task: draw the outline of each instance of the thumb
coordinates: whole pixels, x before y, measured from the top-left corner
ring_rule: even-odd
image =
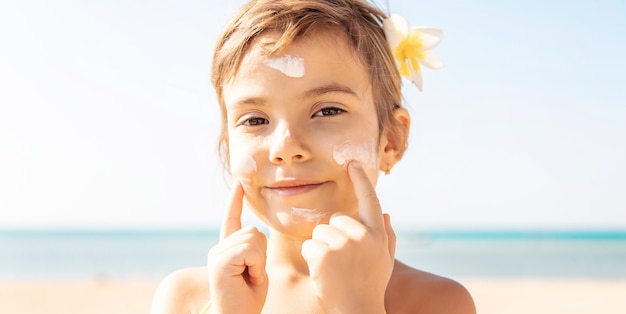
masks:
[[[392,227],[391,223],[391,219],[389,214],[383,214],[383,215],[385,230],[387,234],[388,242],[388,246],[390,257],[395,260],[396,243],[397,239],[395,232]]]

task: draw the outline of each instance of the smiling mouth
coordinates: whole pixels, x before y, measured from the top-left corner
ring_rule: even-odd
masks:
[[[290,196],[294,195],[303,194],[318,188],[322,186],[325,182],[320,183],[308,184],[300,184],[273,186],[268,186],[267,189],[280,196]]]

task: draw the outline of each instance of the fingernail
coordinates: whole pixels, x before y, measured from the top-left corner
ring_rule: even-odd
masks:
[[[352,164],[354,168],[362,168],[362,167],[361,163],[355,160],[354,160],[350,163]]]

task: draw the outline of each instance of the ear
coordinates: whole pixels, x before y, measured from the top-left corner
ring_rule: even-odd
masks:
[[[405,151],[408,139],[410,128],[410,116],[408,112],[405,108],[396,108],[393,113],[393,123],[383,132],[380,143],[380,160],[379,169],[384,172],[388,172],[402,157]]]

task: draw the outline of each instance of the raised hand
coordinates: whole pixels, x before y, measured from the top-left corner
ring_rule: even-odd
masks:
[[[260,313],[264,304],[268,288],[268,281],[265,268],[266,260],[267,239],[264,234],[255,227],[242,228],[241,217],[243,202],[243,188],[237,181],[232,190],[230,201],[221,226],[220,237],[220,242],[208,252],[208,266],[212,313]]]
[[[358,203],[359,221],[343,213],[337,213],[332,216],[328,224],[321,224],[315,227],[311,238],[303,243],[302,255],[308,264],[311,279],[318,297],[328,313],[375,313],[380,314],[384,312],[384,299],[385,291],[393,269],[396,239],[387,214],[383,215],[376,193],[366,174],[358,162],[352,161],[347,167],[355,192]]]

